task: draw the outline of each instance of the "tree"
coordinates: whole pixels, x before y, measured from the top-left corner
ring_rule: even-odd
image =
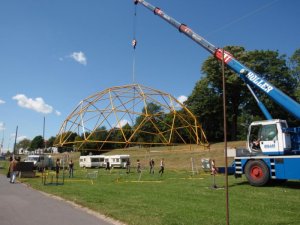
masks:
[[[117,148],[121,148],[125,146],[126,145],[118,142],[124,142],[124,138],[122,133],[120,129],[116,127],[115,127],[110,130],[110,134],[109,141],[112,141],[111,147],[114,149]]]
[[[47,147],[53,147],[54,143],[56,139],[56,137],[52,136],[48,139],[47,143]]]
[[[78,150],[82,150],[80,149],[81,143],[83,141],[82,137],[78,136],[77,135],[74,141],[75,141],[75,148]]]
[[[297,49],[291,57],[289,63],[290,61],[290,68],[291,74],[295,80],[297,84],[296,91],[295,96],[296,94],[296,99],[299,103],[300,101],[300,49]]]
[[[222,101],[221,94],[217,90],[217,89],[213,87],[210,81],[205,77],[197,82],[192,93],[188,98],[186,102],[187,107],[192,111],[197,118],[206,134],[208,140],[213,141],[218,141],[222,140],[223,129],[222,122],[222,107]]]
[[[54,144],[58,144],[60,139],[64,140],[65,142],[65,144],[61,147],[58,148],[59,152],[70,151],[74,150],[73,149],[74,141],[77,136],[78,136],[77,133],[69,131],[67,132],[65,132],[57,136],[54,142]]]
[[[37,136],[31,141],[30,148],[31,150],[35,150],[41,148],[45,147],[44,146],[44,140],[42,136],[40,135],[38,136]]]
[[[204,76],[196,85],[191,95],[188,99],[186,103],[199,119],[206,133],[209,140],[216,141],[223,139],[223,130],[222,98],[223,94],[222,85],[222,72],[221,63],[212,57],[209,57],[204,63],[202,67],[202,72]],[[285,56],[280,56],[277,51],[268,51],[258,50],[246,52],[244,48],[237,46],[229,46],[224,49],[233,54],[235,58],[260,75],[279,89],[293,98],[296,86],[293,78],[290,74],[286,62]],[[237,140],[237,137],[241,137],[241,128],[238,124],[244,124],[246,128],[252,119],[263,119],[263,115],[250,93],[245,84],[236,73],[229,69],[225,69],[226,85],[226,96],[228,131],[228,140]],[[278,106],[265,94],[253,87],[256,94],[264,103],[269,110],[273,114],[274,118],[282,118],[286,113],[283,109]]]
[[[157,128],[153,125],[159,126],[159,121],[162,121],[163,112],[162,111],[161,106],[156,104],[152,102],[149,102],[146,107],[142,109],[142,113],[144,114],[136,118],[135,127],[136,130],[139,126],[138,131],[135,136],[135,140],[137,140],[137,142],[154,143],[160,142],[160,141],[157,134]]]
[[[105,126],[103,126],[96,129],[90,134],[89,134],[85,136],[88,137],[88,140],[90,142],[85,145],[88,146],[88,149],[98,150],[100,149],[109,148],[109,144],[107,143],[104,144],[103,142],[105,142],[107,138],[108,134],[108,131],[107,131]]]
[[[30,148],[31,140],[27,139],[24,139],[20,141],[17,143],[17,149],[22,149],[20,148],[25,149],[29,149]]]

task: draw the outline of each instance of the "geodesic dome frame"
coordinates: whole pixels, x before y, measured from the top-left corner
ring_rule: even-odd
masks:
[[[97,93],[82,100],[69,116],[64,121],[57,136],[56,142],[56,146],[76,146],[77,149],[88,149],[88,143],[93,144],[93,148],[97,150],[108,148],[109,144],[115,143],[122,147],[126,147],[134,145],[169,145],[178,143],[191,144],[208,145],[205,134],[196,118],[186,107],[170,94],[137,84],[118,86],[109,88]],[[78,136],[74,140],[74,132]]]

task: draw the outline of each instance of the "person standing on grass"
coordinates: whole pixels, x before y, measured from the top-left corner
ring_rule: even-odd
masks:
[[[104,170],[110,170],[110,164],[108,160],[106,163],[106,169]]]
[[[141,160],[137,159],[137,172],[140,173],[141,173],[141,166],[140,161]]]
[[[164,162],[164,158],[162,158],[160,162],[160,168],[159,173],[162,177],[162,175],[164,172],[164,165],[165,167]]]
[[[153,159],[152,158],[149,162],[150,170],[149,174],[150,172],[150,174],[154,174],[154,167],[155,163]]]
[[[70,160],[69,165],[69,178],[73,177],[71,178],[73,178],[74,164],[72,160]]]
[[[56,160],[56,165],[55,169],[56,173],[56,178],[57,180],[59,176],[60,166],[60,160],[58,157]]]
[[[129,174],[130,172],[130,159],[128,158],[126,162],[126,173]]]

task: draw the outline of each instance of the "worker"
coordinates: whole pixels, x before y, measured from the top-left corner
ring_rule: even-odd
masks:
[[[164,169],[165,165],[164,162],[164,158],[162,158],[160,162],[160,168],[159,173],[162,177],[163,172],[164,174]]]
[[[215,160],[211,160],[211,175],[216,175],[217,173],[217,168],[215,164]]]
[[[140,161],[141,160],[137,159],[137,172],[140,173],[141,173],[141,166]]]
[[[259,150],[260,148],[260,139],[257,139],[253,141],[252,144],[252,148],[255,150]]]
[[[126,173],[129,174],[130,172],[130,163],[131,165],[129,157],[126,162]]]
[[[154,174],[154,167],[155,163],[153,159],[152,158],[149,162],[150,169],[149,173],[152,174]]]

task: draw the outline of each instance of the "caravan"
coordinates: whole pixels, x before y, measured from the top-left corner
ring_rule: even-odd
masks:
[[[104,158],[105,163],[105,165],[108,161],[110,165],[110,167],[119,168],[126,168],[126,162],[129,160],[130,156],[131,155],[108,155],[110,156],[105,156],[105,160]]]
[[[79,166],[82,168],[95,168],[104,167],[104,160],[105,156],[103,155],[90,155],[86,156],[80,156],[79,161]]]

